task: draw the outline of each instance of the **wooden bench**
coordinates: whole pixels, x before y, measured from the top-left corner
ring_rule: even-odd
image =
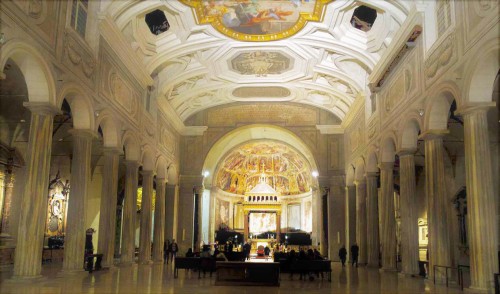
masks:
[[[198,257],[177,257],[175,258],[174,267],[174,278],[178,278],[178,270],[181,269],[199,269],[200,267],[200,263],[201,259]]]
[[[297,260],[290,264],[290,268],[291,276],[295,273],[301,274],[301,276],[307,274],[311,272],[316,273],[324,273],[324,272],[328,273],[328,281],[332,282],[331,281],[331,260]]]

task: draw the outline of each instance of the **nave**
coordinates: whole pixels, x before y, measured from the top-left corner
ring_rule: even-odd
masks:
[[[0,272],[0,292],[4,294],[13,293],[63,293],[67,294],[86,293],[187,293],[206,294],[213,293],[222,294],[237,293],[244,294],[257,293],[261,294],[270,293],[309,293],[313,294],[334,293],[408,293],[463,293],[455,284],[447,288],[443,285],[434,285],[431,280],[408,277],[392,272],[382,272],[377,269],[362,267],[357,268],[349,266],[342,268],[340,263],[334,262],[332,266],[332,281],[317,279],[313,281],[302,281],[295,275],[291,281],[289,274],[282,274],[281,278],[280,287],[242,287],[214,286],[215,276],[198,279],[197,273],[180,271],[178,279],[174,279],[172,264],[163,264],[135,265],[128,267],[115,267],[111,269],[90,274],[83,272],[72,274],[61,274],[61,264],[52,264],[48,266],[44,266],[42,272],[43,278],[29,282],[17,283],[9,279],[11,272]]]

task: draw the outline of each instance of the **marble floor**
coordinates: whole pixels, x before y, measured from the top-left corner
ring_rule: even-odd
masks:
[[[67,274],[61,274],[61,264],[48,264],[43,266],[43,278],[32,281],[19,281],[11,279],[12,271],[3,269],[0,273],[0,293],[66,294],[73,293],[208,293],[223,294],[227,293],[250,294],[284,293],[288,294],[301,293],[378,293],[382,294],[391,293],[463,293],[456,285],[452,285],[448,288],[444,285],[435,285],[430,281],[424,279],[404,277],[395,273],[381,273],[376,269],[341,267],[339,263],[333,263],[332,281],[317,279],[313,281],[300,281],[296,276],[292,281],[287,273],[282,276],[280,287],[238,287],[214,286],[215,277],[198,279],[198,273],[187,273],[183,270],[179,270],[179,278],[174,279],[172,266],[160,264],[142,265],[134,265],[126,267],[115,267],[111,269],[92,273],[82,272]]]

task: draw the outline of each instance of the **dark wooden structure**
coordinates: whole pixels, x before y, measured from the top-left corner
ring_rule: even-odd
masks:
[[[242,286],[279,286],[280,272],[279,263],[261,263],[239,262],[216,262],[216,269],[217,271],[215,285]]]

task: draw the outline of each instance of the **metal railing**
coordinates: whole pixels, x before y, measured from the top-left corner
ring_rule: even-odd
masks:
[[[448,269],[452,269],[450,270],[456,269],[456,268],[448,266],[434,265],[433,266],[433,279],[434,285],[436,282],[436,268],[445,268],[446,276],[446,287],[450,286],[449,285],[448,273]]]
[[[463,270],[465,269],[469,271],[470,273],[470,266],[466,265],[459,265],[457,266],[458,278],[458,282],[460,286],[462,291],[463,291],[464,285]]]

